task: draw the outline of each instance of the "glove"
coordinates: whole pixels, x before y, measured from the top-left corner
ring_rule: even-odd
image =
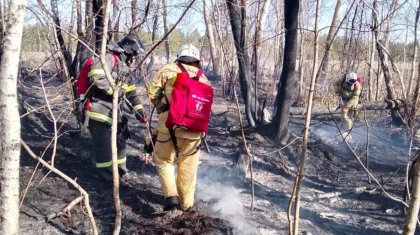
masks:
[[[343,109],[347,109],[349,107],[345,104],[340,104],[340,107],[343,111]]]

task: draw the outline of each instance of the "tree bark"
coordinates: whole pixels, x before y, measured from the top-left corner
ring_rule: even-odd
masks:
[[[295,91],[296,81],[295,73],[297,49],[298,21],[299,5],[299,1],[289,0],[285,0],[284,5],[285,19],[284,17],[285,27],[285,41],[283,65],[283,69],[280,76],[280,80],[277,89],[278,90],[275,105],[276,112],[273,119],[270,130],[272,130],[271,134],[277,142],[285,141],[288,133],[289,113],[293,95]]]
[[[396,98],[393,88],[392,77],[389,69],[388,62],[386,58],[386,55],[384,51],[384,46],[381,42],[379,38],[379,34],[378,29],[379,21],[376,8],[377,2],[376,0],[373,3],[372,13],[374,21],[373,32],[374,30],[375,43],[382,69],[385,81],[386,89],[387,92],[386,99],[391,100],[395,100]],[[399,126],[406,123],[404,121],[401,116],[401,115],[398,110],[391,110],[392,123]]]
[[[300,205],[300,193],[302,182],[304,176],[305,162],[307,147],[307,143],[309,135],[309,130],[311,119],[313,99],[317,73],[318,55],[318,38],[319,34],[318,29],[318,20],[319,16],[320,0],[316,0],[316,8],[314,28],[314,46],[313,44],[314,52],[313,67],[308,100],[305,115],[305,122],[303,131],[303,135],[302,152],[301,151],[296,178],[294,184],[294,189],[290,199],[290,203],[294,200],[295,205],[294,209],[293,230],[288,230],[293,232],[294,235],[298,235],[299,229]],[[291,203],[288,204],[291,206]],[[291,211],[289,207],[289,211]]]
[[[131,0],[131,19],[132,27],[134,26],[137,18],[137,0]]]
[[[106,37],[104,38],[103,37],[102,33],[103,33],[104,22],[103,17],[104,19],[104,9],[103,11],[104,5],[103,0],[92,0],[93,2],[93,12],[95,24],[94,26],[95,44],[95,52],[99,54],[100,54],[102,42],[103,39],[106,41]]]
[[[57,0],[51,0],[51,3],[52,15],[54,23],[55,35],[59,44],[60,51],[64,59],[64,62],[63,66],[66,66],[67,71],[69,71],[71,67],[72,62],[72,58],[71,54],[68,50],[63,37],[61,27],[61,23],[58,10],[58,5]],[[38,0],[39,3],[40,0]]]
[[[327,79],[326,76],[329,63],[329,59],[331,47],[334,40],[334,38],[338,29],[338,25],[337,27],[339,13],[342,5],[342,0],[337,0],[332,20],[331,21],[331,25],[326,39],[325,46],[325,51],[321,63],[319,72],[317,74],[317,81],[320,77],[324,77],[324,79]]]
[[[419,107],[420,97],[420,77],[418,76],[416,85],[411,103],[411,109],[409,113],[409,126],[415,128],[416,123],[416,119]],[[420,74],[420,62],[418,65],[417,74]]]
[[[167,7],[167,3],[166,0],[162,0],[163,16],[163,21],[164,35],[167,35],[169,30],[168,29],[167,17],[168,17]],[[170,61],[170,57],[171,57],[169,41],[167,39],[164,41],[166,56],[167,63],[171,62]]]
[[[255,128],[257,120],[255,120],[256,113],[259,105],[256,97],[255,96],[255,91],[252,83],[250,62],[248,54],[246,48],[247,48],[246,37],[246,5],[244,0],[241,0],[241,4],[236,0],[227,0],[227,5],[229,12],[230,17],[230,21],[234,39],[238,63],[240,85],[241,89],[241,94],[245,104],[245,112],[249,127],[250,126]]]
[[[119,27],[120,21],[119,23],[120,18],[119,20],[120,13],[118,5],[118,0],[114,0],[112,1],[113,11],[113,18],[115,22],[114,24],[113,31],[114,32],[111,32],[112,37],[114,41],[118,41],[120,38],[119,31],[120,31]]]
[[[106,49],[107,43],[105,38],[108,33],[109,15],[110,10],[111,6],[111,0],[105,0],[103,12],[103,26],[101,35],[104,35],[101,41],[100,54],[100,60],[105,73],[107,79],[111,85],[113,89],[112,115],[111,138],[112,165],[113,183],[113,195],[115,211],[115,219],[113,235],[118,235],[121,230],[121,219],[122,215],[120,198],[119,193],[119,176],[118,167],[117,144],[117,134],[118,112],[118,101],[120,88],[116,85],[112,77],[111,72],[106,63]]]
[[[211,55],[213,71],[218,78],[220,74],[219,69],[219,58],[217,54],[213,29],[213,27],[211,19],[209,16],[207,0],[203,0],[203,10],[204,18],[206,26],[206,30],[207,36],[209,40],[210,55]]]
[[[413,51],[413,57],[411,65],[410,75],[408,87],[407,92],[407,97],[410,97],[412,86],[414,79],[415,70],[415,66],[417,59],[418,38],[417,35],[418,25],[420,13],[420,3],[419,1],[416,13],[416,15],[414,27],[414,38],[415,38],[414,42]],[[419,74],[416,75],[419,76]],[[419,79],[420,78],[416,79],[419,80]]]
[[[20,129],[21,129],[17,97],[17,83],[19,62],[24,18],[26,6],[26,0],[12,0],[9,6],[8,19],[5,30],[5,36],[2,42],[2,53],[0,68],[0,137],[1,135],[0,148],[1,163],[0,172],[0,222],[0,230],[2,234],[14,235],[19,233],[19,173],[20,151],[21,147],[20,142]]]
[[[420,156],[418,156],[414,167],[414,173],[413,184],[411,194],[411,199],[410,199],[408,212],[405,219],[404,229],[403,234],[406,235],[413,235],[415,232],[417,226],[418,216],[420,205]]]
[[[151,38],[151,39],[153,43],[156,39],[156,35],[159,29],[159,19],[160,7],[161,1],[157,1],[155,13],[153,19],[153,24]],[[155,53],[151,53],[150,60],[150,61],[147,66],[147,70],[146,73],[149,78],[152,78],[154,73],[153,72],[153,67],[155,59]]]

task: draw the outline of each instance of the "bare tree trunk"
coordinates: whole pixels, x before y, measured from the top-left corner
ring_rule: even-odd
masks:
[[[137,0],[131,0],[131,24],[132,24],[130,28],[134,26],[137,18]]]
[[[1,45],[3,53],[1,57],[0,72],[0,137],[1,135],[0,148],[1,163],[0,172],[0,230],[2,234],[17,235],[19,230],[19,173],[20,151],[21,147],[20,142],[20,129],[21,129],[17,97],[17,83],[19,62],[24,18],[26,6],[26,0],[14,0],[10,2],[7,22],[5,30],[5,34]]]
[[[100,54],[101,47],[102,43],[102,40],[105,39],[105,45],[106,43],[106,37],[104,38],[102,34],[104,30],[103,28],[104,26],[104,19],[103,21],[104,15],[104,5],[103,0],[92,0],[93,2],[93,13],[95,21],[94,27],[95,43],[95,52],[99,54]]]
[[[255,98],[254,101],[255,105],[253,106],[258,107],[258,102],[257,104],[258,98],[258,79],[260,78],[259,73],[259,54],[258,54],[261,47],[262,39],[262,31],[265,25],[265,23],[268,12],[271,0],[264,0],[264,3],[262,8],[258,15],[258,18],[256,24],[256,28],[254,42],[253,54],[251,66],[254,71],[254,94]],[[258,117],[258,113],[256,111],[254,114],[254,120],[258,120],[262,118]]]
[[[59,47],[65,62],[65,63],[62,65],[67,67],[67,71],[69,71],[71,67],[72,59],[71,53],[68,50],[65,43],[64,38],[62,34],[61,25],[58,9],[58,5],[57,0],[51,0],[51,6],[53,19],[54,23],[55,35],[59,44]],[[40,0],[37,1],[40,2]]]
[[[167,35],[168,33],[168,26],[167,19],[168,15],[167,8],[167,4],[166,0],[162,0],[163,16],[163,21],[164,35]],[[165,44],[165,48],[167,63],[169,63],[171,55],[170,50],[169,40],[168,42],[167,38],[164,43]]]
[[[278,90],[275,103],[276,107],[276,111],[271,126],[272,126],[270,134],[272,135],[277,142],[283,142],[288,137],[288,132],[289,114],[292,100],[295,90],[296,80],[295,73],[296,63],[297,45],[298,25],[299,1],[289,0],[284,1],[284,11],[285,19],[284,17],[285,27],[285,46],[283,52],[283,69],[280,76],[280,80],[277,88]]]
[[[116,214],[115,217],[115,221],[113,235],[118,235],[121,230],[121,220],[122,214],[121,209],[121,205],[119,193],[119,178],[118,167],[117,144],[117,134],[118,112],[118,107],[119,87],[115,83],[110,70],[107,66],[106,61],[106,48],[107,44],[106,40],[106,36],[108,33],[109,15],[111,4],[111,0],[106,0],[103,11],[103,28],[101,44],[100,51],[101,51],[100,58],[101,63],[105,73],[107,79],[113,89],[112,116],[111,139],[112,163],[113,185],[113,194],[115,210]]]
[[[219,58],[217,55],[215,40],[214,35],[212,22],[210,17],[209,16],[207,0],[203,0],[203,11],[206,28],[207,35],[209,39],[209,45],[213,68],[214,73],[217,77],[220,75],[219,68]]]
[[[329,59],[331,47],[338,27],[337,26],[339,13],[342,5],[342,0],[337,0],[333,16],[331,23],[331,26],[328,33],[325,44],[325,50],[318,74],[316,80],[317,78],[318,81],[319,77],[324,77],[325,81],[327,79],[326,76],[329,63]]]
[[[387,94],[386,99],[391,100],[397,99],[396,98],[393,88],[392,79],[392,77],[389,68],[388,63],[385,52],[384,51],[384,46],[379,39],[379,34],[378,29],[379,21],[377,13],[376,8],[377,1],[375,0],[373,3],[372,13],[374,21],[373,32],[374,30],[375,41],[376,47],[381,64],[382,69],[384,76]],[[392,122],[396,125],[401,125],[405,123],[401,116],[401,115],[398,110],[391,110]]]
[[[415,66],[417,58],[417,53],[418,39],[417,35],[418,25],[420,13],[420,1],[418,4],[418,8],[417,8],[415,21],[414,28],[414,39],[413,57],[411,65],[410,75],[408,88],[407,91],[407,97],[410,97],[413,82],[414,78],[415,70]]]
[[[409,113],[409,126],[411,127],[415,127],[416,123],[417,111],[418,113],[420,98],[420,77],[417,78],[417,83],[414,92],[413,97],[411,103],[411,109]],[[417,74],[420,74],[420,62],[418,65]]]
[[[301,21],[300,19],[298,23],[299,25],[300,30],[299,49],[299,57],[298,62],[299,60],[298,71],[298,90],[295,105],[299,106],[303,106],[305,93],[304,80],[304,50],[304,37],[303,30],[301,29],[305,28],[301,25]],[[300,10],[299,13],[299,19],[303,18],[302,17],[302,10]]]
[[[256,101],[255,92],[252,83],[251,73],[251,69],[249,57],[247,52],[246,33],[246,8],[247,8],[245,0],[241,0],[241,4],[236,0],[227,0],[227,6],[229,11],[230,19],[231,26],[235,43],[237,57],[239,68],[239,76],[241,88],[241,94],[245,104],[245,112],[248,123],[251,127],[255,127],[258,120],[255,119],[255,117],[259,107],[258,101]]]
[[[309,93],[308,102],[306,109],[305,118],[305,122],[303,132],[303,137],[302,150],[299,161],[297,173],[294,185],[294,194],[291,195],[290,202],[294,199],[295,205],[294,210],[293,231],[292,229],[294,235],[298,235],[299,229],[300,203],[300,192],[302,181],[304,174],[305,161],[307,148],[307,142],[309,134],[309,130],[311,119],[312,106],[315,86],[317,66],[318,62],[318,38],[319,34],[318,29],[318,22],[319,14],[320,0],[317,0],[315,19],[314,30],[314,58],[313,65],[312,76]],[[291,206],[291,203],[288,204]]]
[[[120,40],[119,39],[119,23],[120,25],[119,18],[119,13],[120,15],[118,4],[118,0],[113,0],[112,4],[113,6],[113,18],[115,22],[114,24],[113,31],[111,34],[113,37],[114,41]]]
[[[371,101],[376,101],[377,99],[377,94],[375,97],[373,94],[374,90],[373,89],[373,84],[375,72],[374,69],[374,65],[376,65],[375,61],[374,63],[375,53],[375,45],[374,32],[373,32],[369,35],[372,37],[369,46],[370,53],[369,54],[369,74],[368,78],[369,78],[368,82],[369,86],[368,95],[368,100]]]
[[[157,1],[155,13],[153,19],[153,25],[151,37],[152,42],[154,42],[156,40],[156,36],[157,32],[159,29],[159,19],[160,7],[161,1]],[[153,76],[153,67],[155,59],[155,53],[152,53],[150,57],[150,61],[147,66],[147,70],[146,73],[149,78],[152,78]]]
[[[414,169],[414,173],[413,184],[411,194],[411,199],[410,199],[408,212],[405,219],[404,229],[403,234],[406,235],[413,235],[415,232],[417,226],[418,216],[420,205],[420,155],[419,155],[415,164]]]

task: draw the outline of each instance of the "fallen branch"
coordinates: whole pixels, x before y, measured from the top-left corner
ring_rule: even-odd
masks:
[[[32,158],[36,160],[41,164],[56,174],[61,177],[75,187],[82,195],[84,200],[84,204],[86,208],[91,225],[92,229],[92,234],[97,235],[98,233],[95,220],[89,203],[89,196],[87,192],[74,180],[59,170],[49,164],[41,158],[37,156],[23,140],[21,140],[21,144],[22,146]]]
[[[60,211],[58,212],[54,212],[46,216],[46,220],[48,221],[61,216],[69,213],[72,208],[77,204],[82,201],[84,197],[83,196],[79,196],[72,201],[65,207]]]
[[[234,86],[233,92],[237,109],[237,110],[239,117],[239,123],[240,125],[242,138],[244,142],[244,146],[246,153],[248,157],[248,162],[247,167],[246,169],[250,168],[251,184],[251,193],[252,191],[251,200],[251,212],[253,212],[254,198],[254,189],[253,170],[253,157],[247,145],[247,141],[246,140],[244,131],[242,121],[238,99],[235,87]]]
[[[341,192],[332,192],[321,194],[316,194],[316,198],[319,199],[323,199],[332,198],[344,195],[360,193],[366,190],[366,187],[364,186],[360,187],[358,187],[354,189]]]

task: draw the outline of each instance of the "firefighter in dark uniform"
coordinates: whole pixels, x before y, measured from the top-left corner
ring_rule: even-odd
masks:
[[[129,135],[127,119],[123,114],[123,105],[126,104],[140,122],[144,123],[146,122],[141,101],[139,88],[136,87],[134,78],[130,73],[129,66],[135,61],[136,57],[144,51],[144,47],[132,35],[128,35],[116,43],[113,43],[107,46],[106,61],[109,70],[116,83],[121,89],[120,97],[118,107],[117,145],[119,170],[120,175],[124,175],[129,172],[126,166],[126,141]],[[112,109],[113,90],[107,79],[103,68],[99,58],[96,58],[89,73],[89,81],[92,86],[89,92],[89,97],[90,103],[87,109],[87,116],[89,119],[89,130],[92,136],[95,148],[96,167],[100,176],[107,180],[112,180],[112,163],[111,140]]]

